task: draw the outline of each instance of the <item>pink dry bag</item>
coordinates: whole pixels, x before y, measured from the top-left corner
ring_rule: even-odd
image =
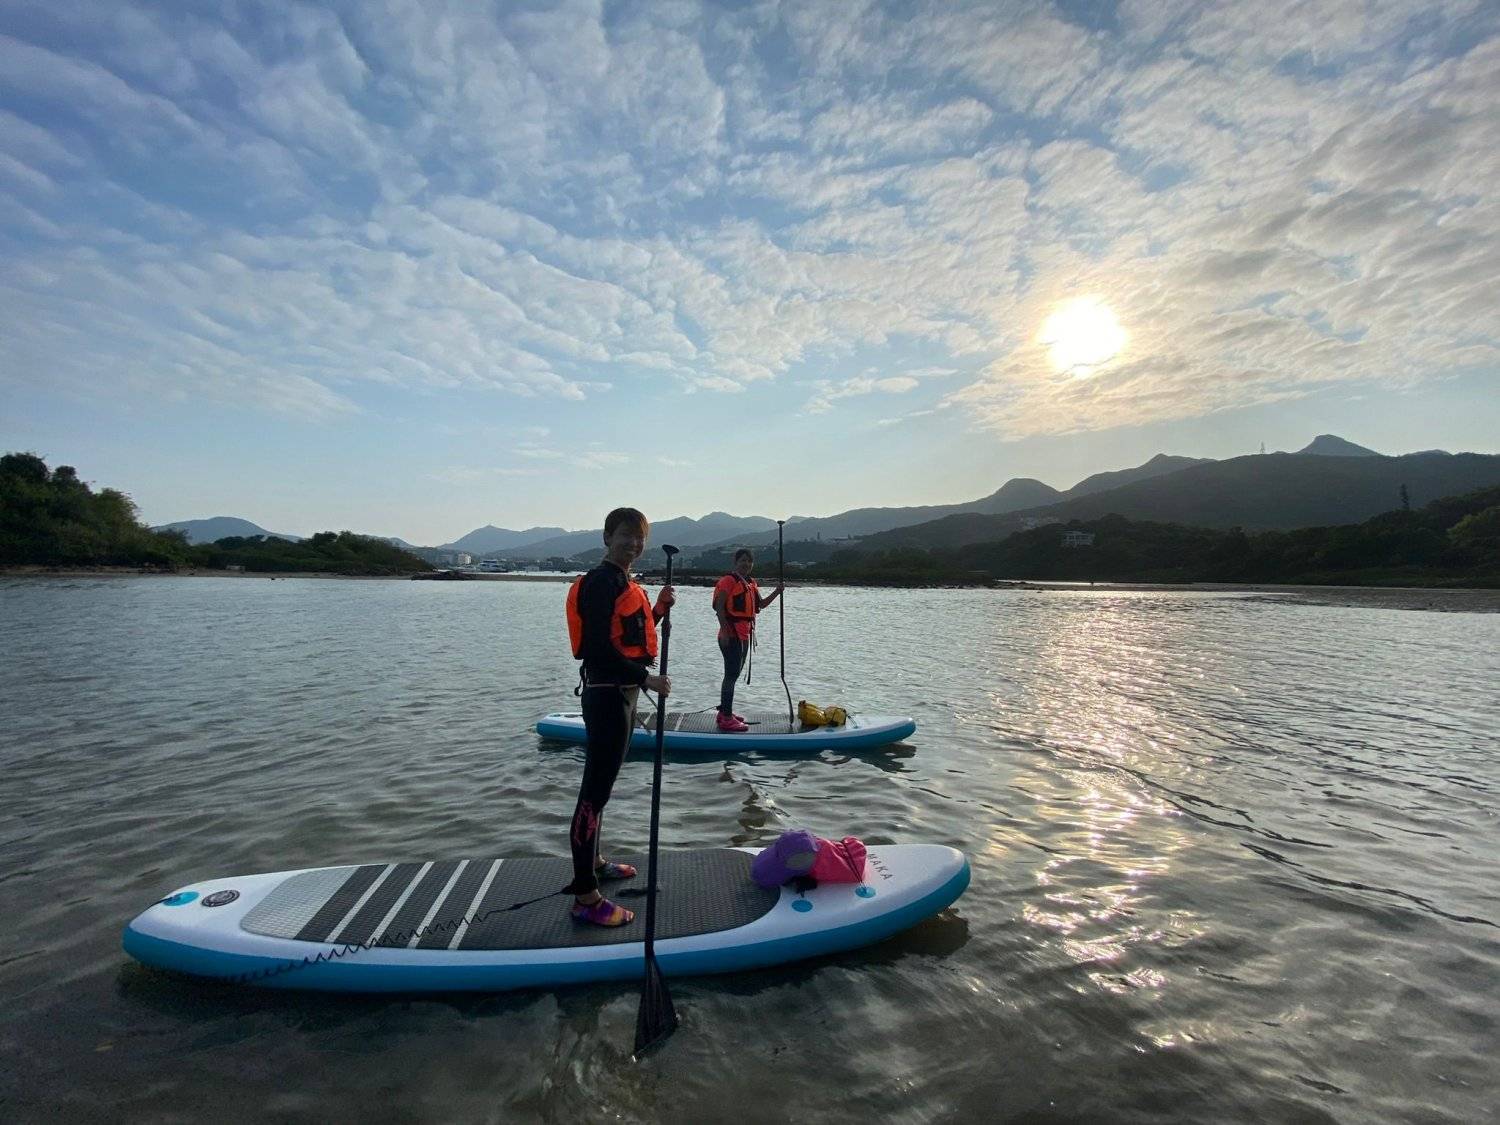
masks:
[[[866,847],[858,838],[847,836],[836,842],[818,838],[818,855],[810,873],[819,883],[860,883],[864,881]]]

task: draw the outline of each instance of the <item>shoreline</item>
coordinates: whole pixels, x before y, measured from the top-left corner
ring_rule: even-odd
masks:
[[[809,581],[802,586],[919,590],[942,589],[991,589],[1053,594],[1145,592],[1237,594],[1246,600],[1273,603],[1448,612],[1500,613],[1500,589],[1489,588],[1284,585],[1264,583],[1159,583],[1106,582],[1094,583],[1001,580],[988,585],[958,586],[885,586]],[[0,568],[0,578],[45,578],[172,577],[276,580],[303,579],[373,581],[412,581],[411,575],[348,575],[329,572],[259,572],[185,568],[174,571],[136,567],[54,567],[29,565]],[[469,573],[463,581],[570,582],[577,576],[571,574]],[[686,575],[680,585],[695,585],[704,580]],[[642,583],[659,584],[659,576],[642,576]]]
[[[174,570],[133,566],[48,566],[35,564],[0,567],[0,579],[22,577],[77,578],[103,577],[268,579],[273,580],[301,579],[373,581],[412,581],[413,574],[383,575],[355,575],[324,571],[290,571],[284,572],[229,570],[198,567],[185,567]],[[583,570],[576,574],[530,573],[490,573],[466,572],[462,581],[572,582]],[[417,572],[425,577],[435,572]]]

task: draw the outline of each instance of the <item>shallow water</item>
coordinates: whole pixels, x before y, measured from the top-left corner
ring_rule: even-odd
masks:
[[[486,854],[563,854],[582,753],[532,734],[537,715],[573,704],[559,584],[106,578],[0,581],[0,909],[9,938],[0,954],[0,1118],[257,1119],[742,1121],[865,1115],[880,1119],[1478,1121],[1498,1104],[1500,908],[1500,617],[1264,603],[1225,593],[793,590],[788,597],[787,670],[793,698],[914,715],[920,730],[907,744],[851,755],[670,758],[664,792],[663,845],[697,847],[767,842],[791,824],[871,840],[948,842],[971,855],[974,883],[954,909],[878,946],[779,970],[671,982],[683,1027],[660,1054],[630,1061],[638,989],[630,984],[459,998],[336,998],[203,985],[139,967],[120,952],[120,928],[154,898],[196,877],[349,862]],[[683,590],[670,661],[679,706],[712,705],[718,660],[707,590]],[[621,852],[645,847],[650,769],[644,756],[625,768],[606,818],[606,841]],[[773,606],[741,703],[783,706]]]

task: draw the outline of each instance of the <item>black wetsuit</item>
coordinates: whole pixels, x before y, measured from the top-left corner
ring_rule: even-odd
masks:
[[[617,599],[628,588],[629,576],[617,565],[607,560],[584,575],[576,604],[583,625],[582,642],[584,686],[581,709],[587,733],[585,766],[579,795],[570,827],[570,844],[574,867],[574,880],[569,889],[576,895],[586,895],[598,889],[599,842],[602,813],[629,748],[638,689],[648,674],[648,665],[623,656],[611,640],[611,624]]]
[[[737,680],[741,671],[748,648],[747,642],[741,641],[736,633],[731,631],[728,637],[719,636],[718,643],[723,660],[723,676],[721,684],[721,695],[718,710],[721,715],[733,715],[733,703]]]

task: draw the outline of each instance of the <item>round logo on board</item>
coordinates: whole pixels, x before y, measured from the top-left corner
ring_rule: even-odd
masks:
[[[217,907],[229,904],[238,899],[239,891],[228,889],[215,892],[206,896],[201,900],[204,907]]]

